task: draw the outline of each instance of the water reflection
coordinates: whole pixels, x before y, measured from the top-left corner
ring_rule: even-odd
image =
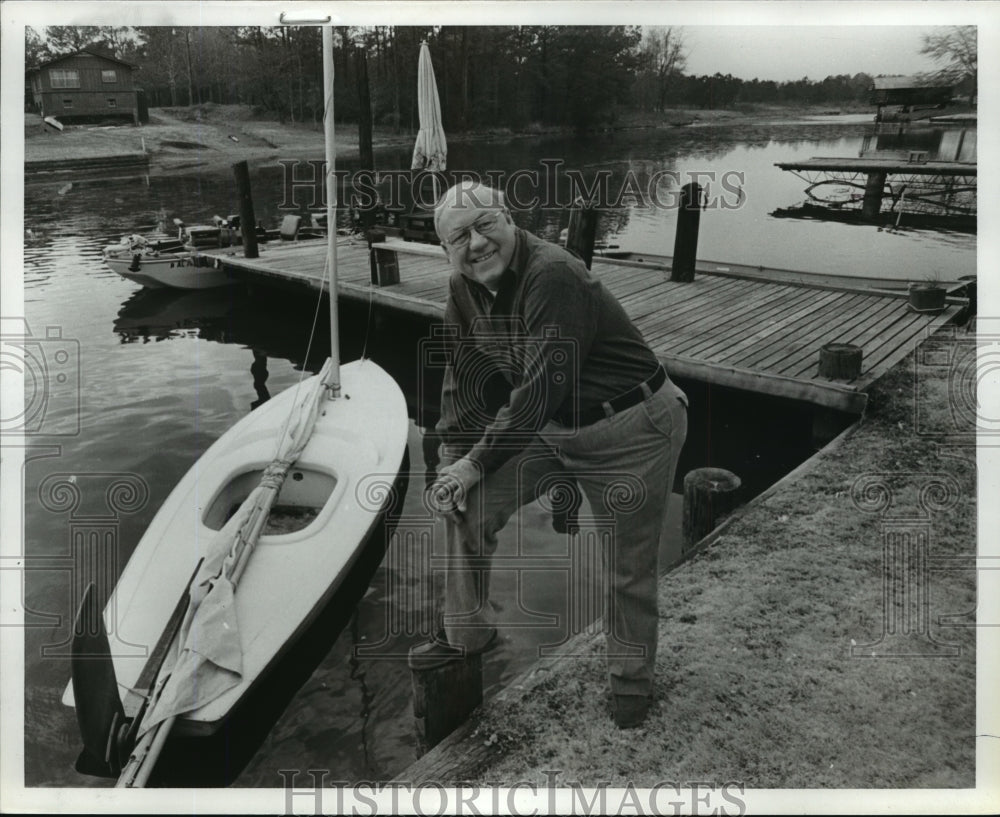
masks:
[[[872,133],[866,134],[858,156],[869,158],[888,158],[909,159],[914,154],[922,154],[921,160],[938,161],[977,162],[977,129],[962,127],[955,128],[915,126],[904,123],[884,123],[878,125]]]
[[[133,293],[122,305],[113,324],[114,329],[124,343],[143,343],[164,340],[185,331],[196,330],[202,338],[223,335],[234,310],[234,297],[223,289],[195,290],[189,291],[181,290],[141,288]]]
[[[976,127],[931,127],[924,123],[876,123],[862,140],[857,165],[836,169],[811,170],[801,167],[792,172],[808,181],[807,200],[795,206],[777,208],[770,215],[783,219],[802,219],[856,225],[877,225],[879,231],[893,232],[919,230],[976,234],[978,225],[977,218]],[[927,163],[966,163],[964,168],[929,167]],[[955,275],[945,273],[949,281],[975,272],[966,271]],[[832,154],[839,158],[853,158],[843,154]],[[868,169],[863,169],[860,162],[868,162]],[[871,169],[877,161],[881,167]]]
[[[257,396],[257,400],[251,403],[251,409],[255,409],[260,405],[269,400],[271,396],[266,386],[266,384],[269,374],[267,367],[267,357],[265,353],[254,348],[253,353],[254,361],[250,369],[253,379],[253,386]]]

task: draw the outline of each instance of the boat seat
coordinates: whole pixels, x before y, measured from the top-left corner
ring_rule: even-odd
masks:
[[[282,222],[279,233],[282,241],[292,241],[297,240],[298,233],[302,220],[302,216],[295,214],[290,214],[285,216]]]

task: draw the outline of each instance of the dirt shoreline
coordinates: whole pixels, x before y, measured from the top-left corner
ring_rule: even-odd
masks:
[[[305,161],[324,157],[324,139],[320,123],[281,123],[255,117],[246,106],[203,105],[190,108],[153,108],[149,125],[67,126],[63,132],[53,131],[35,114],[25,114],[25,162],[28,169],[36,162],[146,153],[150,156],[150,175],[190,168],[205,171],[223,170],[236,161],[246,160],[253,168],[285,159]],[[834,122],[838,117],[828,107],[798,108],[759,105],[751,111],[728,111],[672,110],[654,118],[629,116],[595,132],[653,129],[696,128],[798,121],[815,124],[817,116]],[[449,142],[500,140],[572,133],[569,129],[533,127],[517,132],[505,129],[449,134]],[[358,131],[355,125],[337,125],[338,158],[353,159],[359,155]],[[413,145],[415,133],[399,133],[377,128],[373,136],[374,149]],[[845,114],[870,113],[866,108]]]
[[[398,776],[398,780],[509,786],[529,784],[558,787],[595,786],[650,788],[668,781],[702,781],[717,788],[734,780],[743,789],[963,788],[976,786],[976,486],[975,433],[971,419],[959,426],[949,411],[959,397],[949,385],[947,367],[929,368],[919,362],[969,346],[971,336],[946,327],[874,386],[866,416],[835,442],[730,519],[707,548],[660,580],[660,637],[654,709],[643,728],[621,732],[612,723],[600,632],[573,642],[577,658],[544,660],[473,714],[467,726]],[[884,579],[897,590],[908,578],[882,553],[891,525],[902,519],[926,532],[928,560],[967,561],[964,569],[928,572],[924,600],[930,599],[929,630],[911,617],[909,637],[886,637],[886,628],[915,613],[913,584],[890,601],[882,590]],[[950,614],[964,622],[948,629],[934,624]]]

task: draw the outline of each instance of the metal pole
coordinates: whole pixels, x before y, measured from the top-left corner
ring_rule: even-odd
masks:
[[[335,167],[334,88],[333,32],[332,26],[324,26],[322,38],[323,46],[323,69],[325,102],[324,109],[325,154],[326,162],[327,227],[328,237],[327,260],[330,276],[329,284],[331,365],[326,384],[330,400],[339,397],[341,388],[339,366],[339,336],[337,314],[337,281],[336,220],[337,190]]]

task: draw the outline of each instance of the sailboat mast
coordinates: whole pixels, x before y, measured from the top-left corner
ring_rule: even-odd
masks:
[[[336,217],[337,201],[335,128],[334,123],[334,82],[333,29],[330,25],[322,27],[323,62],[325,158],[326,162],[326,204],[328,241],[327,250],[327,265],[330,276],[329,284],[331,365],[326,383],[329,399],[340,397],[339,340],[337,305],[337,242]]]

